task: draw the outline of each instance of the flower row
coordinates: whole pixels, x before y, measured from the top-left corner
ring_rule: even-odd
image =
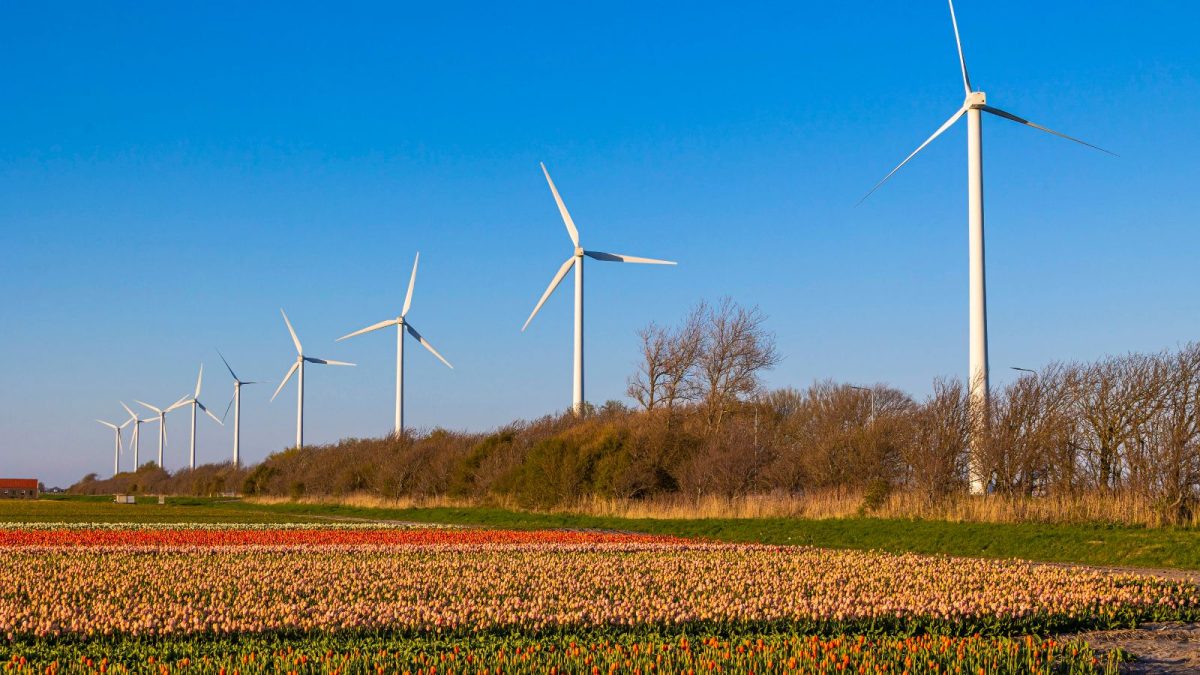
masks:
[[[43,529],[32,530],[0,529],[0,547],[210,547],[241,546],[399,546],[525,544],[555,544],[570,545],[648,543],[682,543],[677,538],[595,531],[533,531],[427,528],[359,527],[353,528],[313,527],[239,529],[180,529],[172,526],[140,529]]]
[[[368,529],[461,529],[461,526],[436,524],[409,523],[397,521],[290,523],[194,522],[161,523],[157,522],[101,522],[47,521],[45,522],[0,522],[0,532],[26,531],[63,530],[93,531],[98,530],[154,530],[163,529],[209,531],[248,530],[345,530]]]
[[[518,673],[685,673],[689,672],[788,673],[1009,673],[1116,673],[1115,659],[1100,659],[1085,643],[1036,639],[919,637],[874,639],[837,637],[831,638],[789,636],[782,639],[679,638],[671,640],[561,640],[492,645],[467,642],[436,646],[411,643],[380,649],[336,649],[299,642],[286,648],[256,649],[253,645],[228,651],[197,648],[192,656],[163,656],[160,649],[120,647],[105,655],[62,652],[62,661],[14,650],[4,666],[13,672],[141,673],[214,672],[243,675],[262,673]]]
[[[1142,577],[1013,562],[786,547],[643,542],[567,544],[558,540],[570,533],[545,533],[553,543],[479,544],[468,541],[478,532],[455,531],[462,543],[431,546],[144,548],[0,548],[0,634],[13,637],[281,633],[414,633],[502,629],[526,632],[599,626],[770,625],[853,630],[908,630],[933,624],[958,630],[1032,630],[1194,616],[1200,604],[1196,586]]]

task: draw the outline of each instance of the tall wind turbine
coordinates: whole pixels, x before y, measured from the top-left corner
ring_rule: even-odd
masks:
[[[218,353],[234,381],[234,393],[229,405],[233,407],[234,413],[233,446],[233,463],[235,468],[240,467],[240,390],[243,385],[248,385],[258,383],[254,381],[241,381],[218,349]],[[229,406],[224,414],[228,416]]]
[[[296,448],[303,447],[303,417],[304,395],[304,367],[306,362],[310,363],[339,366],[352,366],[356,364],[332,360],[328,360],[305,356],[300,342],[285,312],[281,308],[281,313],[296,348],[297,354],[296,360],[289,369],[271,398],[272,402],[294,373],[299,371],[298,378],[296,439]]]
[[[403,388],[404,336],[406,331],[424,347],[449,368],[454,368],[406,319],[411,303],[419,259],[419,251],[415,260],[402,311],[397,318],[385,320],[338,338],[338,341],[395,325],[397,329],[394,432],[398,437],[404,429]]]
[[[201,390],[203,371],[203,364],[201,364],[196,385],[193,396],[185,400],[185,405],[190,405],[191,411],[190,449],[189,464],[189,469],[195,469],[196,461],[196,412],[198,408],[219,424],[223,426],[223,422],[212,413],[199,399]]]
[[[134,470],[135,471],[140,467],[139,463],[140,445],[140,425],[149,420],[143,420],[139,418],[137,414],[122,401],[120,404],[130,416],[129,421],[134,424],[132,431],[132,439]]]
[[[119,473],[119,456],[122,449],[122,440],[121,433],[124,427],[130,424],[128,420],[124,423],[120,425],[97,419],[96,421],[105,426],[113,429],[115,437],[114,448],[114,476]]]
[[[189,398],[185,396],[165,408],[159,408],[139,400],[134,401],[156,413],[156,420],[159,425],[158,452],[157,464],[160,469],[164,468],[164,450],[166,443],[166,414],[187,404]]]
[[[576,414],[581,414],[584,401],[583,324],[584,311],[583,300],[583,264],[585,256],[601,261],[668,265],[676,265],[676,262],[627,255],[585,250],[581,247],[579,233],[543,162],[541,166],[574,248],[572,255],[561,265],[522,328],[524,331],[545,302],[573,267],[575,274],[573,388],[572,411]]]
[[[981,119],[984,112],[1111,154],[1107,150],[1053,130],[987,104],[986,94],[971,87],[952,0],[948,0],[958,53],[965,95],[964,103],[926,140],[867,193],[865,200],[930,143],[948,129],[964,114],[967,118],[968,205],[969,247],[969,400],[973,419],[980,424],[986,424],[989,392],[984,239],[982,136]],[[976,433],[972,433],[970,480],[972,494],[985,492],[987,479],[979,474],[974,459],[977,455]]]

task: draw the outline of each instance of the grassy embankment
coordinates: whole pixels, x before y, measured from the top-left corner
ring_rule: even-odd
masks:
[[[1016,558],[1055,562],[1200,570],[1200,530],[1176,528],[1144,528],[1078,524],[1006,523],[967,523],[926,520],[855,518],[810,520],[781,518],[735,519],[656,519],[601,517],[561,513],[548,514],[483,507],[455,508],[371,508],[319,503],[259,503],[238,500],[170,498],[164,507],[146,500],[136,505],[115,505],[106,498],[69,497],[27,502],[0,502],[0,521],[163,522],[326,522],[330,519],[390,520],[525,529],[548,528],[605,529],[706,538],[721,541],[800,545],[998,558]]]

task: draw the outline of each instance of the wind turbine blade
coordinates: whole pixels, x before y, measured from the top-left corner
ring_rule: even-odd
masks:
[[[201,392],[202,379],[203,373],[203,364],[201,364],[199,371],[197,382],[194,394],[194,398],[198,398]]]
[[[302,354],[303,352],[301,344],[284,310],[281,307],[281,314],[282,314],[298,354]]]
[[[524,331],[547,299],[553,292],[561,282],[575,261],[575,257],[573,256],[565,261],[552,280],[523,326],[521,330]]]
[[[980,109],[998,116],[1045,132],[1080,144],[1111,155],[1116,156],[1116,154],[1103,148],[1053,130],[997,108],[985,105]]]
[[[955,123],[960,116],[966,111],[966,106],[956,111],[952,116],[915,150],[873,187],[859,202],[859,205],[868,198],[923,149]]]
[[[971,92],[971,87],[968,74],[962,45],[953,4],[953,0],[948,0],[960,63],[965,91],[968,96]]]
[[[339,341],[370,332],[393,325],[397,323],[397,319],[388,319],[390,320],[385,320],[343,336],[335,341]]]
[[[234,372],[231,367],[218,349],[218,354],[232,377],[235,381],[239,379]]]
[[[559,193],[544,164],[540,164],[548,183],[570,237],[575,247],[579,247],[579,233]]]
[[[111,428],[115,430],[119,428],[116,425],[102,420],[96,419],[97,422],[107,427]]]
[[[122,401],[120,404],[130,416],[132,420],[133,419],[137,419],[137,415]]]
[[[182,399],[172,404],[172,405],[165,409],[165,412],[170,412],[183,407],[192,403],[196,399],[190,398],[185,398],[187,399]]]
[[[272,396],[270,401],[274,400],[293,374],[299,368],[299,362],[294,362],[281,382],[279,386]]]
[[[304,360],[311,363],[326,365],[343,366],[356,366],[356,364],[352,363],[333,360],[329,360],[312,357],[304,357]]]
[[[139,400],[135,400],[135,404],[136,403],[145,407],[160,415],[164,413],[162,409]]]
[[[198,401],[195,402],[201,410],[220,425],[223,426],[223,421],[215,416],[208,408]]]
[[[419,252],[417,252],[408,287],[402,311],[401,316],[406,316],[410,308],[411,304],[419,260]]]
[[[234,400],[232,396],[222,417],[222,421],[227,418],[229,412],[232,407]]]
[[[133,419],[128,419],[117,428],[121,429],[124,429],[132,420]]]
[[[450,368],[453,369],[453,367],[427,340],[410,324],[406,322],[405,327],[408,333],[442,362]]]
[[[610,253],[593,251],[584,251],[584,254],[594,259],[604,261],[631,263],[669,265],[676,265],[676,262],[663,260]]]

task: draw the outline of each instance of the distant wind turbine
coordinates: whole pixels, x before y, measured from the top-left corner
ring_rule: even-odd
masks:
[[[406,331],[431,353],[448,367],[454,367],[405,319],[411,305],[419,259],[419,251],[415,260],[402,311],[397,318],[385,320],[338,338],[339,341],[394,325],[397,330],[395,397],[394,432],[398,437],[404,431],[403,382],[404,346],[404,336]]]
[[[522,328],[523,332],[572,267],[575,272],[573,383],[572,410],[575,414],[581,414],[584,401],[584,362],[583,339],[584,310],[583,299],[583,264],[585,256],[601,261],[669,265],[676,265],[676,262],[618,254],[584,250],[580,245],[579,233],[543,162],[541,166],[574,247],[572,255],[561,265]]]
[[[135,402],[155,412],[157,421],[159,425],[158,454],[157,464],[160,469],[165,468],[164,463],[164,451],[167,433],[166,428],[166,413],[173,411],[187,404],[189,398],[185,396],[165,408],[159,408],[139,400],[135,400]]]
[[[271,398],[272,402],[294,373],[299,371],[298,380],[296,442],[296,448],[303,447],[303,419],[304,397],[304,367],[306,362],[317,364],[340,366],[355,366],[351,363],[305,356],[300,342],[285,312],[281,308],[281,313],[296,348],[297,354],[296,360],[292,365]]]
[[[113,429],[115,437],[114,448],[114,468],[113,470],[114,476],[119,473],[119,456],[122,449],[122,440],[121,433],[124,427],[128,425],[129,421],[119,425],[109,422],[97,419],[96,421],[105,426]]]
[[[189,469],[195,469],[196,463],[196,412],[198,408],[219,424],[223,426],[223,422],[212,413],[199,399],[201,390],[203,371],[203,364],[201,364],[194,393],[191,397],[186,399],[185,404],[191,406],[190,454],[189,459]]]
[[[228,362],[218,350],[218,353],[234,381],[234,394],[224,415],[227,416],[229,411],[229,406],[233,406],[234,414],[233,443],[233,463],[235,468],[240,466],[240,390],[243,385],[249,385],[259,383],[255,381],[241,381],[232,369]]]
[[[119,402],[130,416],[129,421],[134,424],[132,431],[132,439],[134,470],[135,471],[140,467],[139,463],[140,445],[140,425],[149,420],[143,420],[139,418],[135,412],[122,402]]]
[[[958,53],[965,94],[964,103],[935,132],[870,190],[862,199],[865,200],[930,143],[948,129],[964,114],[967,118],[968,200],[969,219],[969,399],[973,420],[984,423],[988,408],[989,386],[986,304],[981,113],[986,112],[1109,154],[1113,153],[989,105],[984,92],[972,89],[966,65],[952,0],[948,0]],[[971,492],[978,494],[985,491],[987,481],[978,471],[975,460],[978,456],[977,433],[971,433]]]

